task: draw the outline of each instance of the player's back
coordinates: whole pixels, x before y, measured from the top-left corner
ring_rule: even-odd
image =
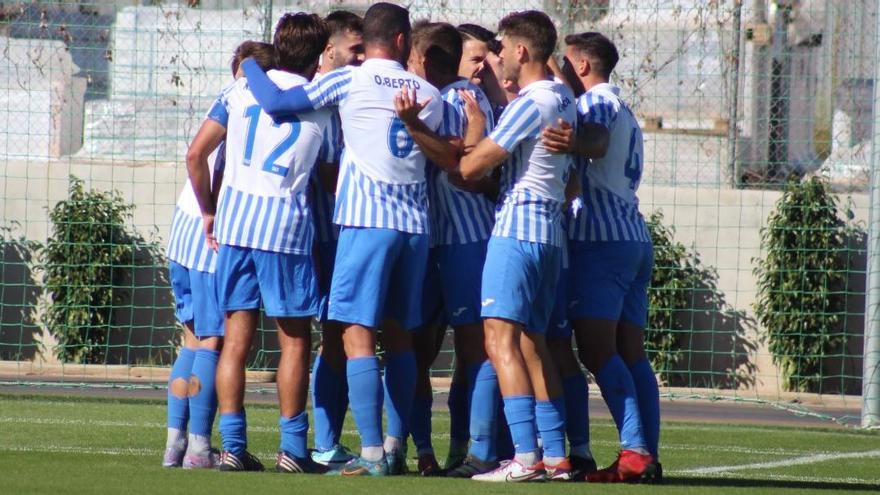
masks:
[[[643,171],[643,137],[641,129],[634,114],[620,98],[618,88],[607,83],[603,83],[593,87],[578,99],[578,118],[581,123],[589,123],[601,125],[608,129],[609,135],[608,149],[603,157],[591,159],[580,158],[579,168],[583,178],[583,194],[586,207],[569,232],[571,238],[580,240],[623,241],[650,242],[650,237],[639,209],[637,194]]]
[[[314,233],[307,202],[307,184],[314,165],[322,154],[332,155],[333,142],[328,137],[331,110],[324,110],[292,115],[276,123],[259,106],[248,88],[246,79],[239,79],[233,89],[226,94],[226,104],[230,115],[227,130],[225,175],[218,209],[216,230],[219,243],[280,252],[307,253]],[[267,73],[274,82],[284,89],[304,84],[308,81],[300,75],[274,70]]]
[[[346,67],[330,73],[322,79],[318,91],[333,89],[334,84],[345,85],[345,94],[340,98],[339,111],[342,122],[346,156],[357,166],[360,172],[375,180],[396,184],[411,184],[425,182],[425,157],[417,145],[407,132],[404,124],[397,116],[393,104],[395,96],[405,87],[416,89],[420,101],[430,97],[431,101],[421,115],[431,129],[435,129],[439,126],[442,110],[439,91],[426,81],[408,72],[396,61],[375,58],[366,60],[360,67]],[[310,93],[310,97],[314,100],[321,97]]]

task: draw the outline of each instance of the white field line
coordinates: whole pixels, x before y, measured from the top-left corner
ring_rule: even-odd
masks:
[[[39,425],[46,426],[69,426],[159,429],[165,428],[165,423],[153,422],[135,422],[115,420],[100,420],[57,418],[38,418],[22,416],[0,416],[0,425],[7,424]],[[725,452],[754,455],[795,456],[801,455],[820,454],[834,455],[844,453],[840,451],[784,449],[776,448],[771,449],[753,448],[728,445],[722,447]],[[703,452],[708,451],[716,452],[719,446],[706,446],[682,444],[662,444],[662,450]],[[278,429],[274,427],[256,426],[252,425],[247,427],[249,432],[258,433],[277,433]],[[600,440],[591,442],[595,445],[617,447],[617,442]],[[439,439],[449,439],[449,434],[445,432],[434,432],[433,437]],[[358,436],[357,430],[345,429],[342,434]]]
[[[761,474],[756,476],[750,475],[743,475],[743,473],[716,473],[709,475],[691,475],[688,477],[697,478],[727,478],[741,480],[757,480],[755,481],[768,480],[789,481],[807,483],[846,484],[855,484],[880,485],[880,478],[874,479],[850,477],[827,477],[807,476],[787,475],[771,473]],[[675,475],[680,473],[670,471],[669,474]]]
[[[880,449],[866,451],[854,452],[820,453],[785,459],[774,461],[735,465],[701,467],[676,471],[674,474],[695,476],[725,473],[737,471],[768,469],[812,464],[845,459],[868,458],[880,457]]]

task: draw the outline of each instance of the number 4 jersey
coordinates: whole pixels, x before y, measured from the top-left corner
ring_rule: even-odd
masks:
[[[643,171],[643,136],[639,125],[633,113],[619,97],[620,88],[602,82],[579,97],[577,107],[579,125],[594,124],[605,126],[610,134],[609,146],[604,158],[592,159],[580,158],[578,166],[583,183],[584,208],[569,226],[569,239],[577,241],[627,241],[650,242],[650,236],[643,218],[639,210],[639,202],[636,194]]]
[[[225,106],[228,115],[226,149],[226,168],[215,223],[215,234],[219,243],[268,251],[297,254],[310,254],[314,235],[312,219],[307,200],[307,185],[312,168],[318,160],[332,162],[339,142],[337,126],[332,124],[332,112],[327,110],[291,115],[276,123],[259,106],[248,88],[246,79],[242,78],[221,94],[215,105]],[[307,79],[295,74],[274,70],[267,74],[282,90],[307,83]]]

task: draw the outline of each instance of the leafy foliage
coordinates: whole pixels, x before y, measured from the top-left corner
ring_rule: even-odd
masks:
[[[839,217],[838,204],[827,183],[817,176],[802,181],[790,180],[761,234],[761,242],[765,257],[755,260],[754,272],[758,279],[758,292],[755,308],[757,318],[764,330],[774,362],[780,367],[786,389],[797,391],[814,391],[819,389],[823,375],[823,359],[842,348],[846,342],[844,327],[847,274],[849,270],[849,239],[859,233]]]
[[[663,224],[663,212],[658,210],[651,214],[647,220],[647,225],[652,239],[654,254],[654,266],[649,294],[649,306],[648,327],[646,331],[646,350],[654,368],[663,381],[667,381],[676,364],[682,357],[682,337],[684,333],[683,325],[677,317],[677,313],[692,306],[692,292],[700,283],[696,257],[682,244],[674,240],[674,229]]]
[[[54,352],[62,362],[101,363],[106,362],[113,309],[124,300],[125,291],[117,287],[120,280],[135,264],[136,238],[127,231],[126,225],[131,220],[134,206],[125,202],[118,192],[87,191],[81,179],[71,176],[67,199],[59,202],[49,213],[52,231],[47,243],[39,252],[40,263],[44,273],[44,287],[48,296],[43,313],[43,322],[59,342]]]

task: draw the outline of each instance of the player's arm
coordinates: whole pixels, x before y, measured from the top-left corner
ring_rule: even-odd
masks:
[[[552,152],[559,153],[570,153],[589,158],[603,158],[607,152],[610,139],[610,132],[604,125],[591,122],[582,122],[576,130],[568,123],[560,119],[557,126],[547,126],[542,133],[543,144]]]
[[[211,118],[209,113],[209,118],[205,119],[193,140],[186,155],[187,169],[193,189],[203,217],[206,241],[210,247],[216,250],[218,246],[213,233],[213,223],[216,210],[216,201],[213,193],[208,160],[209,155],[216,149],[225,138],[227,128],[217,120]]]
[[[481,179],[504,161],[523,140],[539,138],[541,116],[536,106],[530,99],[519,98],[511,103],[502,115],[500,120],[489,136],[483,139],[469,152],[462,158],[460,166],[462,178],[469,181]],[[467,99],[463,93],[463,98]]]
[[[396,113],[406,127],[408,132],[415,142],[430,161],[445,171],[452,171],[457,170],[462,151],[462,140],[457,137],[443,137],[430,129],[420,117],[420,113],[430,103],[431,97],[420,103],[417,98],[417,93],[414,88],[411,93],[409,89],[405,87],[394,97],[394,105]]]
[[[319,80],[305,85],[295,87],[285,90],[280,89],[268,76],[264,70],[252,58],[247,58],[240,64],[248,81],[248,87],[263,110],[277,122],[298,112],[307,112],[330,105],[338,104],[340,100],[347,95],[347,88],[351,78],[348,68],[337,69]]]
[[[225,141],[220,144],[216,158],[215,158],[213,179],[211,185],[212,199],[215,205],[218,204],[219,194],[222,184],[225,168]]]

